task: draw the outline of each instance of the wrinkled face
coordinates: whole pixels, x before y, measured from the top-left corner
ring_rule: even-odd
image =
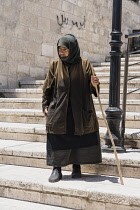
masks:
[[[60,46],[58,49],[59,56],[62,57],[67,57],[69,54],[69,49],[65,47]]]

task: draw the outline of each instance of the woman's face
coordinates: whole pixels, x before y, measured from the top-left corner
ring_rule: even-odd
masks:
[[[69,49],[65,47],[60,46],[58,49],[59,56],[62,57],[67,57],[69,54]]]

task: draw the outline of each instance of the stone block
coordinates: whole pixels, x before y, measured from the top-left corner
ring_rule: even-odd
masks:
[[[6,33],[6,26],[2,24],[1,23],[0,21],[0,35],[5,35]]]
[[[58,10],[61,10],[62,8],[62,4],[63,0],[58,0],[60,1],[56,0],[53,0],[51,1],[49,6],[52,8],[54,8]]]
[[[79,1],[80,0],[66,0],[66,1],[76,5],[78,5]]]
[[[85,1],[83,0],[78,0],[78,6],[80,7],[85,6]]]
[[[20,39],[15,38],[11,38],[11,41],[9,49],[14,51],[18,51],[22,52],[24,46],[24,42],[26,42]]]
[[[0,38],[0,47],[8,49],[6,48],[10,48],[11,42],[11,41],[10,37],[8,37],[1,35]]]
[[[10,62],[18,62],[18,63],[22,62],[22,52],[15,51],[7,50],[7,61]]]
[[[127,205],[120,205],[108,203],[106,203],[105,206],[105,210],[113,210],[111,209],[120,210],[135,210],[135,207],[125,206]]]
[[[41,193],[41,199],[40,197],[41,203],[49,204],[52,205],[61,206],[61,196],[53,194],[45,193]]]
[[[1,82],[0,88],[6,88],[8,83],[7,84],[8,80],[8,76],[6,75],[2,75],[1,73],[0,80],[0,84]]]
[[[15,8],[17,7],[5,6],[3,12],[3,17],[5,21],[6,27],[9,28],[10,28],[14,30],[19,20],[20,12],[20,11]]]
[[[60,34],[61,32],[61,28],[57,22],[55,21],[57,20],[53,21],[55,20],[50,20],[50,31],[53,33]],[[68,31],[69,31],[69,30],[68,29]]]
[[[0,62],[3,61],[1,62],[6,62],[7,60],[7,56],[6,49],[2,48],[0,48]]]
[[[0,186],[0,196],[2,197],[6,197],[7,195],[7,188]]]
[[[38,17],[25,11],[22,11],[21,9],[20,14],[20,23],[27,26],[35,28],[37,28],[38,24]]]
[[[8,80],[7,85],[8,83],[8,88],[17,88],[18,86],[17,76],[15,75],[10,75],[9,77],[8,75]]]
[[[18,68],[18,63],[16,62],[9,62],[8,69],[9,69],[9,73],[8,77],[10,78],[10,76],[15,76],[17,72]]]
[[[6,62],[0,62],[0,73],[3,75],[8,75],[8,63]]]
[[[61,11],[48,7],[42,7],[42,17],[48,18],[48,19],[52,20],[57,21],[57,15],[60,15]]]
[[[21,39],[28,40],[29,36],[29,28],[26,26],[25,26],[18,24],[16,27],[14,32],[13,35],[14,36]],[[10,35],[11,31],[9,31],[9,34],[7,31],[7,35],[11,36]]]
[[[38,28],[43,31],[50,31],[50,20],[48,18],[38,17]]]
[[[43,67],[44,68],[49,67],[49,58],[48,58],[45,56],[35,56],[35,65],[39,67]]]
[[[7,191],[7,195],[8,197],[22,200],[32,201],[36,202],[40,202],[40,194],[39,192],[24,190],[20,189],[8,188]]]
[[[86,16],[86,11],[85,7],[83,7],[75,6],[74,9],[74,15],[75,15],[82,18],[82,17]]]
[[[32,77],[36,79],[44,79],[45,77],[45,72],[44,68],[35,67],[31,66],[30,69],[30,77]]]
[[[46,43],[53,45],[56,45],[59,38],[61,38],[61,35],[59,34],[54,33],[50,32],[44,32],[43,35],[43,42]]]
[[[22,55],[22,59],[24,64],[29,65],[35,65],[35,55],[28,53],[24,53],[23,51]]]
[[[50,6],[50,4],[51,0],[38,0],[39,4],[46,6]]]
[[[54,46],[46,44],[42,44],[42,55],[50,57],[53,57],[54,55]]]
[[[80,209],[87,210],[106,210],[105,207],[105,203],[93,201],[89,199],[88,200],[82,199],[82,208]]]
[[[31,28],[29,28],[29,40],[32,42],[33,41],[39,44],[41,44],[43,40],[43,35],[42,31]]]
[[[62,11],[63,11],[73,14],[74,12],[75,5],[69,2],[63,1],[62,6]]]
[[[20,76],[22,75],[23,76],[29,76],[30,72],[30,67],[26,65],[20,64],[18,64],[17,76],[21,75]]]
[[[32,54],[37,55],[41,55],[41,45],[37,43],[28,41],[24,41],[23,43],[23,47],[21,48],[23,48],[23,52]]]
[[[24,0],[24,10],[31,14],[38,16],[41,16],[41,5],[37,4],[37,3],[26,0]]]
[[[62,197],[62,201],[63,207],[71,208],[76,209],[83,209],[81,208],[82,206],[82,199],[77,197],[63,196]]]

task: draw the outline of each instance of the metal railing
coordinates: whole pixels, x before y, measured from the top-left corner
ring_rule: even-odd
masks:
[[[134,51],[131,52],[130,49],[131,43],[131,39],[134,37],[140,37],[140,32],[136,33],[133,33],[128,35],[124,35],[126,36],[124,37],[128,39],[127,45],[127,49],[125,53],[125,61],[124,76],[123,93],[122,109],[123,111],[122,117],[121,132],[122,139],[124,140],[125,128],[126,111],[126,105],[127,95],[135,92],[139,90],[140,90],[140,88],[138,88],[134,90],[127,93],[127,85],[128,81],[135,79],[140,77],[140,76],[135,76],[129,79],[128,78],[128,70],[129,66],[137,65],[140,64],[140,62],[136,62],[130,65],[129,64],[129,56],[132,54],[136,53],[140,53],[140,50]]]

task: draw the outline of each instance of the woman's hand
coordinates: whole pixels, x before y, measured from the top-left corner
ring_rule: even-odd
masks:
[[[91,82],[94,87],[95,87],[100,84],[99,82],[99,78],[96,76],[91,76]]]
[[[48,108],[45,108],[43,112],[46,117],[47,111],[48,113]]]

